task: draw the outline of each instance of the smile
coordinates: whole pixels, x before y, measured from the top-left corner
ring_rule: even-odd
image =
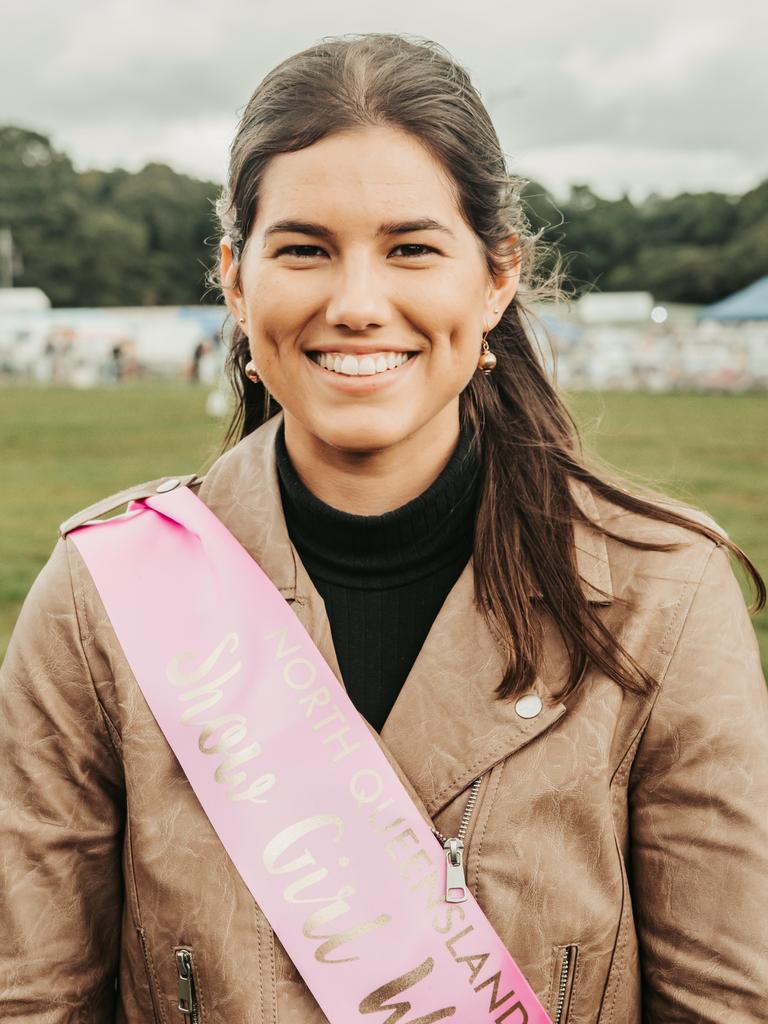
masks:
[[[394,352],[383,351],[357,356],[349,353],[319,352],[307,352],[310,358],[324,369],[345,376],[371,376],[389,372],[397,369],[416,353]]]

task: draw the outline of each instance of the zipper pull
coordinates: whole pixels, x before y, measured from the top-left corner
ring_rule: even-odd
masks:
[[[447,903],[458,903],[466,901],[468,892],[463,863],[465,849],[463,840],[468,828],[475,806],[483,775],[473,782],[458,831],[458,836],[454,838],[446,837],[432,825],[431,830],[443,847],[446,854],[447,865],[446,870],[445,898]]]
[[[446,853],[446,875],[445,898],[447,903],[459,903],[467,900],[467,889],[463,864],[464,844],[462,840],[457,838],[447,838],[442,845]]]
[[[182,949],[176,951],[176,960],[178,975],[178,1009],[187,1017],[193,1020],[196,1011],[191,959],[188,950]]]

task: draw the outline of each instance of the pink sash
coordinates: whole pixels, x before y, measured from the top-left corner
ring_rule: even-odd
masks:
[[[335,1024],[364,1020],[426,1024],[452,1017],[464,1024],[550,1024],[548,1015],[471,894],[463,904],[445,902],[446,856],[361,717],[292,610],[254,560],[205,504],[187,487],[132,502],[122,516],[87,523],[70,534],[88,566],[127,659],[150,708],[233,863],[329,1020]]]

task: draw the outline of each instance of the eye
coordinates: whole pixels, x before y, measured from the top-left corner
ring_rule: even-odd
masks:
[[[278,256],[284,253],[295,255],[300,258],[311,258],[315,252],[322,252],[323,250],[316,246],[304,245],[294,245],[290,246],[286,246],[279,249],[276,254]],[[306,253],[304,252],[299,252],[299,250],[314,250],[314,252]]]
[[[413,253],[410,255],[416,256],[425,255],[430,252],[438,252],[433,247],[422,244],[412,243],[408,243],[395,247],[401,249],[416,249],[423,250],[423,252]]]

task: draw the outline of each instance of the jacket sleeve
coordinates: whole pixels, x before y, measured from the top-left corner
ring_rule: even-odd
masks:
[[[104,1024],[113,1020],[122,900],[120,845],[124,802],[121,765],[111,743],[84,652],[68,562],[67,541],[60,539],[25,600],[0,672],[0,1020],[39,1024]]]
[[[716,545],[710,555],[638,749],[630,781],[633,899],[637,921],[643,977],[643,1020],[653,1024],[756,1024],[766,1020],[768,1001],[768,699],[754,630],[726,550]]]

